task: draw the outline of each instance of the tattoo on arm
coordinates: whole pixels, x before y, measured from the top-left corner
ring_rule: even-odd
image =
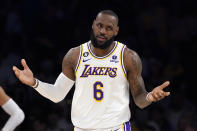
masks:
[[[124,57],[128,57],[126,59],[126,66],[128,74],[128,79],[130,87],[131,92],[134,100],[136,104],[137,105],[141,108],[143,108],[150,104],[150,103],[146,101],[146,99],[147,91],[146,91],[143,79],[141,75],[142,71],[142,64],[140,58],[137,53],[131,50],[127,49],[127,55]]]
[[[79,55],[80,49],[81,48],[78,47],[70,49],[66,55],[65,56],[62,63],[62,70],[64,74],[68,77],[73,80],[75,80],[75,69],[77,62],[78,57]]]
[[[62,69],[64,69],[64,67],[72,67],[73,64],[72,59],[72,51],[73,53],[72,49],[68,51],[68,52],[64,57],[62,64]]]

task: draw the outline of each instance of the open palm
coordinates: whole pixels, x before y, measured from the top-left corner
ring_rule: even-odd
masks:
[[[24,69],[22,70],[19,69],[15,66],[13,66],[13,70],[17,78],[23,83],[27,85],[32,86],[36,83],[35,82],[32,71],[31,71],[26,63],[27,62],[23,59],[22,58],[21,63]]]

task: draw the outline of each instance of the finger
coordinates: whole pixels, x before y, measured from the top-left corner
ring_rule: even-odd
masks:
[[[153,101],[155,102],[159,100],[157,94],[156,93],[152,93]]]
[[[157,97],[157,100],[159,100],[163,98],[164,96],[162,92],[158,92],[156,93]]]
[[[22,66],[23,64],[24,69],[29,69],[28,65],[26,63],[25,59],[22,59],[21,62]]]
[[[164,92],[165,97],[166,96],[169,96],[170,94],[170,92]]]
[[[13,66],[13,71],[16,72],[14,71],[19,71],[21,69],[19,69],[15,66]]]
[[[158,94],[158,95],[160,99],[165,96],[164,92],[163,91],[159,91]]]
[[[161,85],[158,87],[163,90],[163,89],[169,85],[170,83],[171,82],[167,81],[165,82]]]
[[[16,66],[13,66],[13,70],[16,76],[19,77],[20,71]]]

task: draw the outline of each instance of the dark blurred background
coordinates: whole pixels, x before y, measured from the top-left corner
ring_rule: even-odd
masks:
[[[74,87],[62,102],[55,104],[38,94],[35,90],[20,83],[16,78],[12,70],[12,66],[15,65],[21,68],[20,60],[24,57],[36,77],[45,82],[54,83],[61,70],[61,63],[64,56],[70,48],[75,47],[89,40],[92,23],[98,12],[104,9],[110,9],[117,13],[120,20],[119,22],[120,30],[116,40],[126,44],[130,48],[134,50],[140,55],[143,65],[143,76],[147,90],[149,91],[166,80],[170,80],[171,84],[166,90],[171,91],[171,95],[158,103],[154,103],[148,107],[142,110],[135,106],[132,99],[130,105],[132,113],[131,123],[132,127],[132,131],[197,131],[197,110],[196,79],[197,33],[197,11],[196,6],[197,2],[193,0],[126,0],[67,0],[0,0],[0,85],[2,85],[8,95],[12,97],[24,111],[26,116],[25,121],[15,130],[20,131],[72,131],[73,127],[70,116],[70,111]],[[9,116],[0,108],[0,126],[1,128]]]

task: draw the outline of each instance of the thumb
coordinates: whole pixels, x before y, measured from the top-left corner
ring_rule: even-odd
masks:
[[[169,96],[170,94],[170,92],[164,92],[165,97],[166,96]]]
[[[13,66],[13,70],[16,76],[19,77],[20,71],[16,66]]]

